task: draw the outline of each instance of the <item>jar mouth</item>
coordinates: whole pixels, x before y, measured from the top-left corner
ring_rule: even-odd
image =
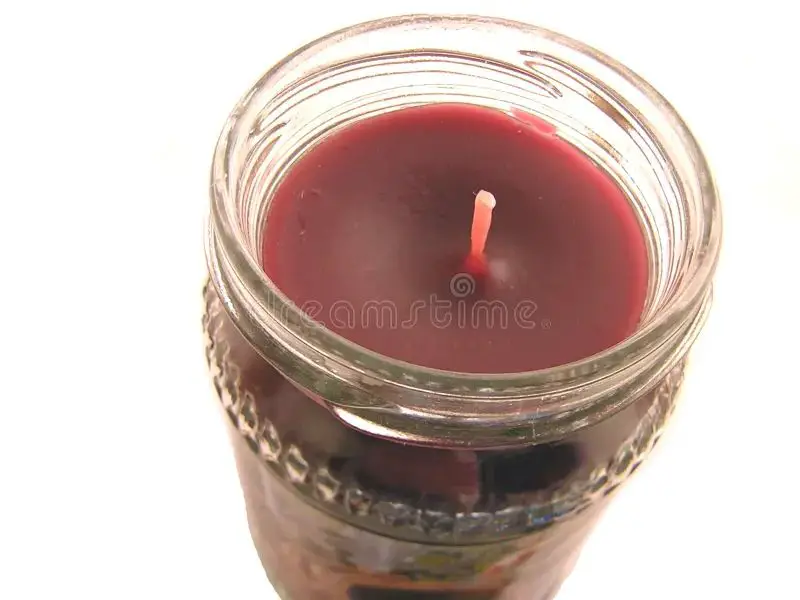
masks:
[[[556,435],[558,427],[527,428],[531,420],[570,427],[621,407],[633,390],[649,386],[681,358],[699,330],[708,307],[721,238],[721,216],[718,196],[706,159],[686,124],[665,98],[631,70],[589,46],[559,34],[527,24],[477,16],[408,15],[372,21],[334,32],[297,50],[268,71],[237,104],[223,128],[213,158],[210,192],[212,201],[207,246],[211,276],[219,295],[241,332],[272,363],[325,400],[340,418],[373,434],[394,437],[399,426],[408,440],[423,442],[438,435],[437,424],[451,432],[457,421],[465,431],[494,421],[503,431],[524,422],[527,431],[512,434],[530,439]],[[416,365],[375,353],[313,322],[277,288],[261,268],[259,248],[270,193],[305,148],[304,143],[367,113],[459,98],[457,82],[445,89],[420,86],[418,95],[373,93],[376,104],[371,107],[368,92],[351,107],[339,101],[337,110],[292,122],[292,111],[314,93],[345,87],[342,73],[388,64],[409,71],[422,69],[425,56],[444,61],[466,78],[470,70],[498,68],[497,87],[482,93],[480,102],[504,109],[513,106],[533,111],[556,126],[557,134],[586,153],[637,201],[637,212],[656,223],[649,232],[652,279],[643,321],[631,336],[609,349],[575,362],[542,370],[505,374],[457,373]],[[477,76],[483,87],[495,76]],[[423,420],[428,433],[416,435]],[[418,423],[412,428],[397,425],[405,421]],[[503,35],[503,49],[497,46],[498,35]]]

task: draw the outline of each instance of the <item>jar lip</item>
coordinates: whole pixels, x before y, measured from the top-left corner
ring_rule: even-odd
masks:
[[[705,157],[689,128],[671,104],[645,80],[614,59],[583,43],[558,33],[520,22],[474,15],[445,15],[411,14],[379,19],[344,28],[309,43],[289,55],[264,74],[235,107],[223,128],[213,158],[210,190],[212,202],[209,232],[209,263],[217,249],[223,249],[228,263],[236,271],[236,279],[247,288],[252,304],[264,312],[256,317],[257,325],[306,348],[300,353],[318,354],[311,362],[319,364],[320,359],[380,380],[382,384],[427,394],[456,394],[479,402],[504,397],[509,398],[557,383],[561,386],[583,385],[590,378],[603,377],[636,360],[679,323],[686,323],[696,315],[709,294],[710,283],[718,260],[722,222],[717,191]],[[544,38],[574,52],[621,78],[652,103],[667,120],[681,149],[690,157],[704,209],[701,251],[692,257],[691,271],[685,274],[669,301],[654,315],[630,336],[616,345],[592,356],[567,364],[540,370],[505,374],[460,373],[440,370],[409,363],[375,353],[319,325],[314,332],[314,344],[299,338],[298,330],[289,328],[283,315],[302,320],[304,314],[273,283],[243,243],[226,207],[230,157],[240,119],[258,92],[269,88],[275,77],[311,50],[334,43],[343,37],[366,33],[409,24],[441,25],[477,24],[501,28],[511,27],[535,38]],[[212,277],[221,295],[227,295],[225,279],[212,268]]]

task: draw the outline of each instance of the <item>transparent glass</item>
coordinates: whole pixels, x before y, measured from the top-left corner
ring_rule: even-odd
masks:
[[[609,496],[644,459],[665,424],[681,382],[686,356],[707,314],[722,230],[717,194],[702,152],[676,111],[644,81],[612,59],[574,40],[526,24],[479,17],[414,15],[366,23],[330,35],[305,46],[274,67],[239,102],[224,127],[213,159],[207,252],[212,284],[206,288],[207,353],[213,380],[229,420],[253,538],[267,572],[282,597],[295,599],[456,598],[546,599],[554,596]],[[640,219],[651,259],[648,297],[639,329],[617,346],[578,362],[542,371],[504,375],[452,373],[410,365],[363,349],[308,319],[265,275],[260,264],[261,239],[275,189],[292,165],[318,140],[355,121],[410,106],[457,102],[534,115],[554,125],[558,135],[584,152],[623,188]]]

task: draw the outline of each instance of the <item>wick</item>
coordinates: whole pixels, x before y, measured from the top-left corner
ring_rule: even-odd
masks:
[[[492,215],[492,211],[496,204],[496,199],[492,194],[482,189],[476,196],[474,210],[471,233],[471,250],[468,259],[468,263],[484,269],[486,265],[485,248],[486,242],[491,225]]]

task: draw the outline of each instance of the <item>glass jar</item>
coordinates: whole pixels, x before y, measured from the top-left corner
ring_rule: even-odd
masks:
[[[267,574],[282,598],[299,600],[442,599],[545,600],[554,596],[612,493],[634,472],[659,438],[681,386],[686,356],[708,313],[721,233],[719,201],[706,161],[687,127],[668,102],[639,77],[610,58],[574,40],[526,24],[486,18],[418,15],[385,19],[339,31],[299,49],[266,73],[235,107],[222,132],[213,160],[207,252],[211,283],[205,289],[208,363],[230,430],[253,539]],[[275,188],[298,158],[320,138],[359,119],[410,106],[447,102],[469,103],[542,118],[614,179],[634,206],[647,241],[650,277],[644,314],[635,333],[615,347],[575,363],[537,372],[485,376],[441,371],[408,365],[360,348],[308,319],[265,275],[260,264],[264,223]]]

